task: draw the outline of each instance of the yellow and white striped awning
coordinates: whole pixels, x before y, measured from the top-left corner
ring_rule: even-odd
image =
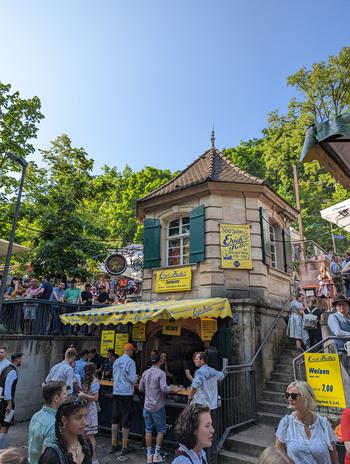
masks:
[[[134,324],[138,322],[145,323],[149,321],[168,320],[172,318],[176,320],[180,319],[197,318],[219,318],[232,317],[232,313],[229,301],[225,298],[212,298],[208,299],[197,299],[161,301],[143,302],[130,303],[100,308],[94,308],[87,310],[74,313],[67,313],[59,316],[63,324],[76,324],[80,325],[85,324],[103,324],[105,325],[112,324],[116,325],[121,323],[124,324],[130,323]]]

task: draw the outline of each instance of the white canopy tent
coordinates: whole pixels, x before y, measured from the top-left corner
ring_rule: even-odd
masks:
[[[0,257],[2,256],[6,256],[9,242],[5,240],[1,239],[0,240]],[[14,243],[12,253],[14,253],[12,254],[25,252],[30,250],[30,248]]]
[[[320,211],[322,218],[334,224],[348,232],[350,232],[350,199],[346,200]]]

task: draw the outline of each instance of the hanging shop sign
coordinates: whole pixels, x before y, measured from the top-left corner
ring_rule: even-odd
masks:
[[[304,355],[307,381],[314,391],[316,399],[320,406],[326,406],[340,408],[346,408],[346,402],[339,358],[339,354],[327,353],[310,353]]]
[[[138,272],[142,270],[143,268],[143,263],[142,259],[138,258],[134,259],[133,259],[131,264],[132,268],[135,272]]]
[[[155,271],[155,291],[160,293],[161,292],[169,292],[186,291],[191,290],[192,275],[192,271],[190,266],[178,268],[172,269],[174,268],[159,271]]]
[[[163,335],[167,335],[180,336],[181,334],[181,324],[174,322],[164,322],[162,328],[162,333]]]
[[[104,330],[101,332],[101,336],[100,355],[106,358],[107,354],[107,350],[110,349],[114,349],[115,335],[115,331],[113,330]]]
[[[114,253],[107,258],[105,262],[105,267],[108,273],[112,275],[119,275],[124,273],[127,268],[127,262],[126,257],[119,253]]]
[[[142,323],[137,323],[132,326],[132,340],[135,341],[146,341],[146,324]]]
[[[248,224],[239,225],[227,224],[220,224],[220,234],[221,256],[221,267],[229,269],[252,269],[251,240],[250,234],[251,232],[251,226]]]
[[[128,344],[129,339],[129,335],[126,333],[116,333],[115,338],[115,353],[116,353],[120,356],[124,354],[124,347],[127,342]]]
[[[201,337],[202,341],[211,341],[213,336],[217,331],[217,320],[215,319],[208,318],[205,318],[201,319]]]

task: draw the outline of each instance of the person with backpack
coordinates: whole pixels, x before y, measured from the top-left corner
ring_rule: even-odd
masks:
[[[308,300],[308,304],[304,311],[304,329],[309,333],[309,338],[310,348],[322,340],[322,334],[321,330],[320,321],[322,311],[317,305],[317,299],[314,297],[310,297]]]
[[[175,424],[175,434],[179,443],[179,447],[175,452],[175,457],[171,464],[208,464],[205,448],[210,448],[213,442],[214,432],[209,406],[200,405],[194,403],[186,407],[179,416]]]

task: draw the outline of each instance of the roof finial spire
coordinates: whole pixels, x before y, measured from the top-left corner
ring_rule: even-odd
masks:
[[[215,148],[215,134],[214,123],[213,126],[211,134],[211,144],[212,148]]]

